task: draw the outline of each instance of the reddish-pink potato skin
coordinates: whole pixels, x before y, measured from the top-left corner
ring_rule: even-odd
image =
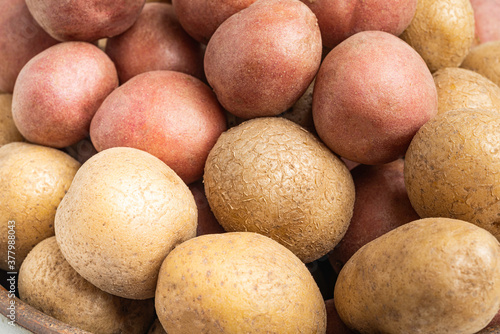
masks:
[[[232,16],[219,26],[207,45],[204,61],[205,72],[207,80],[214,90],[222,106],[233,115],[246,119],[262,116],[275,116],[290,108],[303,94],[313,79],[320,65],[322,52],[321,37],[316,18],[310,9],[298,0],[259,0]]]
[[[474,12],[476,43],[480,44],[491,41],[500,40],[500,1],[496,0],[470,0]]]
[[[170,167],[188,184],[200,179],[203,174],[204,165],[209,152],[222,132],[227,128],[225,116],[215,96],[208,86],[198,79],[185,73],[173,71],[152,71],[137,75],[111,93],[96,113],[91,123],[90,136],[93,144],[98,151],[113,147],[125,146],[143,150],[159,158]]]
[[[348,37],[358,32],[372,30],[384,31],[398,36],[408,27],[416,11],[417,0],[302,0],[316,14],[322,34],[323,45],[330,49],[337,45]]]
[[[355,186],[356,195],[353,214],[348,230],[338,245],[329,253],[329,259],[335,271],[339,273],[342,267],[352,256],[358,250],[367,243],[397,227],[409,222],[420,218],[411,205],[407,193],[404,181],[404,160],[400,159],[390,163],[376,166],[360,165],[351,170]]]
[[[188,185],[194,197],[197,207],[198,211],[198,215],[197,236],[208,234],[223,233],[225,232],[224,228],[220,225],[212,212],[205,194],[204,185],[201,179]]]
[[[201,43],[207,44],[214,32],[227,18],[252,4],[256,0],[225,0],[221,1],[201,0],[172,0],[172,4],[178,17],[179,21],[188,34]]]
[[[15,84],[13,95],[12,112],[14,121],[21,134],[29,141],[34,143],[52,147],[61,148],[72,145],[88,136],[91,119],[103,101],[118,85],[118,78],[114,64],[104,52],[94,45],[84,42],[66,42],[57,44],[43,51],[29,61],[22,69]]]
[[[125,82],[134,76],[144,72],[156,70],[174,70],[192,75],[200,79],[204,80],[203,57],[204,53],[201,45],[186,33],[179,23],[173,8],[171,4],[163,3],[147,3],[134,25],[123,33],[107,40],[105,52],[115,62],[121,83]]]
[[[437,113],[437,90],[431,73],[420,55],[406,43],[394,35],[379,31],[364,31],[351,36],[329,52],[319,70],[314,87],[312,108],[314,122],[318,135],[332,151],[349,160],[363,164],[381,164],[393,161],[403,156],[413,137],[420,127]]]
[[[30,13],[26,5],[24,0],[6,0],[0,2],[0,29],[1,33],[0,38],[0,92],[8,93],[12,93],[16,79],[23,66],[32,58],[37,54],[58,42],[45,32],[34,19]]]
[[[115,0],[111,1],[93,0],[26,0],[26,3],[31,13],[40,26],[54,38],[61,41],[84,41],[91,42],[102,38],[115,36],[123,32],[133,24],[145,4],[145,0]]]

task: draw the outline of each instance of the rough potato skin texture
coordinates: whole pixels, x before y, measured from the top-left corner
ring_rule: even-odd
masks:
[[[444,67],[458,67],[462,62],[466,56],[474,42],[475,30],[474,15],[472,7],[469,0],[419,0],[417,3],[417,8],[413,19],[409,26],[400,36],[404,40],[414,48],[423,58],[432,72]]]
[[[46,238],[54,235],[54,221],[57,208],[69,187],[80,165],[77,161],[65,153],[56,149],[28,143],[14,142],[0,147],[0,219],[2,223],[0,227],[0,253],[1,257],[0,268],[7,271],[15,271],[8,264],[8,246],[9,226],[12,226],[15,233],[15,265],[17,270],[28,253],[35,245]],[[7,224],[12,220],[14,224]]]
[[[210,40],[207,46],[204,61],[205,74],[208,82],[214,90],[223,107],[232,114],[244,118],[252,118],[260,116],[275,116],[290,108],[303,94],[315,76],[320,64],[322,51],[321,36],[316,17],[308,7],[298,0],[258,0],[248,7],[233,15],[221,24]]]
[[[0,1],[0,31],[2,31],[0,38],[0,92],[12,93],[16,79],[23,66],[35,55],[58,42],[47,34],[34,19],[30,13],[24,0]]]
[[[433,73],[434,80],[436,85],[438,96],[438,114],[454,109],[473,108],[486,109],[500,112],[500,87],[479,73],[461,68],[443,68]]]
[[[491,41],[500,40],[500,2],[497,0],[470,0],[474,12],[476,43],[479,44],[485,43]]]
[[[111,295],[99,289],[87,281],[74,270],[65,259],[60,250],[55,237],[55,235],[39,243],[27,256],[19,272],[18,288],[21,300],[41,311],[65,323],[93,333],[112,334],[118,333],[143,334],[149,327],[155,316],[154,303],[153,299],[143,300],[130,300]]]
[[[31,13],[40,26],[54,38],[60,41],[81,41],[92,42],[102,38],[111,37],[119,34],[130,28],[137,18],[145,4],[145,0],[116,0],[112,1],[92,0],[73,0],[69,1],[51,0],[26,0],[26,3]]]
[[[469,52],[461,65],[462,68],[468,69],[477,72],[490,80],[500,86],[500,41],[490,41],[474,47]]]
[[[230,233],[206,235],[194,238],[176,247],[167,257],[162,265],[155,297],[156,309],[160,321],[168,334],[193,333],[273,333],[277,334],[316,333],[326,333],[326,313],[325,304],[318,287],[304,264],[286,248],[265,236],[249,232],[232,232]]]
[[[260,233],[277,241],[285,246],[306,263],[316,260],[333,249],[345,233],[350,221],[354,204],[354,186],[351,175],[343,162],[330,151],[313,135],[291,121],[276,117],[252,119],[230,129],[221,136],[210,153],[205,166],[204,180],[207,199],[216,218],[226,231],[248,231]]]
[[[405,157],[405,182],[409,198],[414,208],[421,217],[445,217],[459,219],[471,222],[489,231],[498,238],[500,237],[500,116],[497,112],[475,109],[463,109],[449,111],[436,117],[423,126],[412,141]]]
[[[81,42],[66,42],[50,47],[33,58],[23,67],[17,79],[13,95],[12,108],[13,119],[21,134],[30,142],[52,147],[61,148],[74,144],[88,136],[91,119],[107,95],[113,91],[118,85],[118,79],[115,66],[106,54],[97,47],[89,43]]]
[[[12,94],[0,94],[0,147],[11,142],[19,142],[24,141],[23,137],[17,128],[13,120],[12,113]]]
[[[437,113],[437,92],[432,76],[421,57],[408,45],[394,35],[379,31],[364,31],[351,36],[329,52],[323,62],[317,75],[313,95],[313,118],[318,135],[332,151],[349,160],[365,164],[381,164],[391,162],[403,156],[412,138],[419,128]]]
[[[197,211],[194,199],[189,189],[171,169],[157,158],[146,152],[132,148],[119,147],[107,149],[93,156],[82,166],[76,175],[73,183],[57,210],[55,222],[55,234],[63,255],[74,269],[87,280],[99,288],[109,293],[126,298],[135,299],[148,299],[154,296],[158,272],[165,257],[176,245],[196,235]]]
[[[393,34],[397,36],[403,32],[409,25],[415,13],[417,5],[417,0],[334,0],[302,0],[317,16],[322,35],[322,41],[324,46],[330,49],[334,47],[347,38],[361,31],[375,30],[382,31]]]
[[[350,327],[362,333],[383,333],[470,334],[475,333],[485,327],[500,308],[500,246],[497,240],[487,231],[465,221],[445,218],[428,218],[414,221],[393,230],[362,247],[346,264],[339,275],[335,286],[334,299],[336,308],[342,320]]]

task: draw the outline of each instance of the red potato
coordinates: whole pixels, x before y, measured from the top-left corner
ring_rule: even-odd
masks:
[[[24,0],[0,1],[0,31],[2,31],[0,38],[0,92],[8,93],[12,93],[16,79],[23,66],[32,58],[37,54],[58,42],[46,33],[33,18],[28,9]]]
[[[188,185],[193,195],[198,209],[198,215],[197,236],[206,234],[223,233],[225,232],[224,228],[218,222],[210,208],[205,192],[203,182],[199,180]]]
[[[155,70],[172,70],[186,73],[204,80],[203,59],[204,52],[201,45],[186,33],[178,22],[172,5],[165,3],[147,3],[137,20],[132,27],[123,33],[107,40],[105,51],[114,62],[121,82],[125,82],[134,76],[144,72]]]
[[[72,145],[88,136],[91,119],[107,95],[113,91],[118,85],[118,78],[114,64],[104,52],[94,45],[84,42],[65,42],[53,46],[45,50],[30,60],[22,69],[16,82],[13,94],[12,111],[14,121],[21,134],[29,141],[35,143],[52,147],[61,148]]]
[[[100,151],[113,147],[125,146],[144,150],[159,158],[170,167],[188,184],[201,178],[205,162],[209,152],[222,132],[226,130],[226,118],[215,96],[208,86],[198,79],[185,73],[170,71],[151,71],[136,76],[110,94],[94,116],[90,129],[90,137],[96,149]]]
[[[475,24],[475,29],[476,43],[480,44],[491,41],[500,40],[500,1],[496,0],[470,0],[474,12]]]
[[[336,47],[326,56],[317,75],[313,95],[313,118],[318,135],[330,149],[346,159],[364,164],[381,164],[393,161],[403,156],[412,138],[419,128],[437,113],[437,90],[431,73],[420,55],[407,44],[394,35],[379,31],[364,31],[351,36]]]
[[[354,332],[345,325],[338,314],[335,308],[334,299],[327,299],[325,303],[327,315],[327,323],[326,334],[354,334]]]

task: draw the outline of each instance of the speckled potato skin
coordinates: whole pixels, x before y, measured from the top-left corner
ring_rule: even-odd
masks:
[[[76,175],[72,185],[57,210],[55,222],[55,232],[57,240],[63,254],[72,267],[87,280],[104,291],[121,297],[133,299],[148,299],[154,296],[158,272],[162,262],[168,253],[178,244],[196,235],[197,211],[194,199],[188,187],[171,169],[157,158],[146,152],[132,148],[119,147],[107,149],[91,157],[80,169]]]
[[[417,3],[417,8],[413,19],[409,26],[400,36],[405,41],[413,47],[423,58],[432,72],[444,67],[458,67],[462,62],[466,56],[474,42],[475,30],[474,13],[469,0],[419,0]]]
[[[26,0],[26,3],[31,13],[40,26],[54,38],[60,41],[81,41],[92,42],[102,38],[115,36],[127,30],[136,20],[145,3],[145,0],[116,0],[112,1],[92,0],[74,0],[70,1],[48,0]]]
[[[455,334],[475,333],[485,327],[497,312],[500,306],[500,247],[496,238],[483,229],[464,221],[445,218],[428,218],[414,221],[397,228],[362,247],[346,264],[339,275],[335,286],[334,299],[336,308],[342,320],[350,327],[362,333],[381,333],[394,334],[398,333]]]
[[[80,165],[77,161],[65,153],[55,149],[23,142],[13,142],[0,147],[0,246],[0,268],[7,271],[14,271],[9,266],[8,258],[9,230],[13,230],[16,238],[15,243],[15,266],[17,270],[29,251],[38,243],[46,238],[54,235],[54,221],[57,208],[69,187]]]
[[[0,94],[0,147],[11,142],[20,142],[25,140],[17,128],[13,120],[12,113],[12,94]]]
[[[194,238],[180,245],[169,254],[162,265],[155,297],[156,310],[159,319],[168,334],[213,333],[273,333],[277,334],[316,333],[326,333],[326,313],[325,304],[318,287],[305,265],[285,247],[264,236],[249,232],[231,232],[231,233],[207,235]]]
[[[500,86],[500,41],[490,41],[474,47],[469,52],[461,65],[462,68],[468,69],[477,72],[490,80]]]
[[[364,31],[351,36],[329,52],[322,63],[317,75],[313,95],[312,109],[315,128],[320,138],[332,151],[349,160],[369,165],[389,163],[403,156],[412,138],[419,128],[437,113],[437,92],[432,76],[425,63],[415,50],[394,35],[380,31]]]
[[[19,271],[18,288],[21,300],[41,311],[65,323],[93,333],[112,334],[119,333],[144,334],[155,317],[154,299],[140,300],[130,300],[111,295],[99,289],[87,281],[74,270],[65,259],[60,250],[54,235],[39,243],[28,255]]]
[[[204,180],[207,199],[216,218],[226,231],[248,231],[260,233],[274,239],[288,248],[304,262],[314,261],[332,250],[345,233],[350,221],[354,204],[354,186],[351,175],[343,162],[330,151],[313,135],[291,121],[277,117],[268,117],[249,120],[223,133],[210,153],[205,166]]]
[[[405,157],[405,182],[409,198],[414,208],[421,217],[445,217],[459,219],[471,222],[487,230],[500,239],[500,173],[500,116],[497,112],[476,109],[453,110],[437,116],[421,128],[412,141]]]
[[[207,81],[214,90],[223,107],[232,114],[246,119],[261,116],[275,116],[290,108],[301,96],[312,81],[320,65],[322,51],[321,36],[316,17],[308,7],[298,0],[258,0],[248,7],[233,15],[221,24],[208,43],[204,60],[204,65]]]
[[[460,68],[454,67],[452,68],[443,68],[433,73],[434,80],[436,85],[438,96],[438,114],[454,109],[473,108],[486,109],[500,112],[500,87],[485,77],[476,72]]]

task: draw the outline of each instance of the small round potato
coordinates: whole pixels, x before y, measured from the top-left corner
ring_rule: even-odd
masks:
[[[491,41],[500,40],[500,2],[497,0],[470,0],[474,12],[476,43],[479,44],[485,43]]]
[[[12,94],[0,94],[0,147],[11,142],[19,142],[24,141],[23,137],[17,128],[13,120],[12,113]]]
[[[468,69],[477,72],[490,80],[500,86],[500,40],[496,41],[493,41],[481,44],[471,49],[461,65],[462,68]]]

